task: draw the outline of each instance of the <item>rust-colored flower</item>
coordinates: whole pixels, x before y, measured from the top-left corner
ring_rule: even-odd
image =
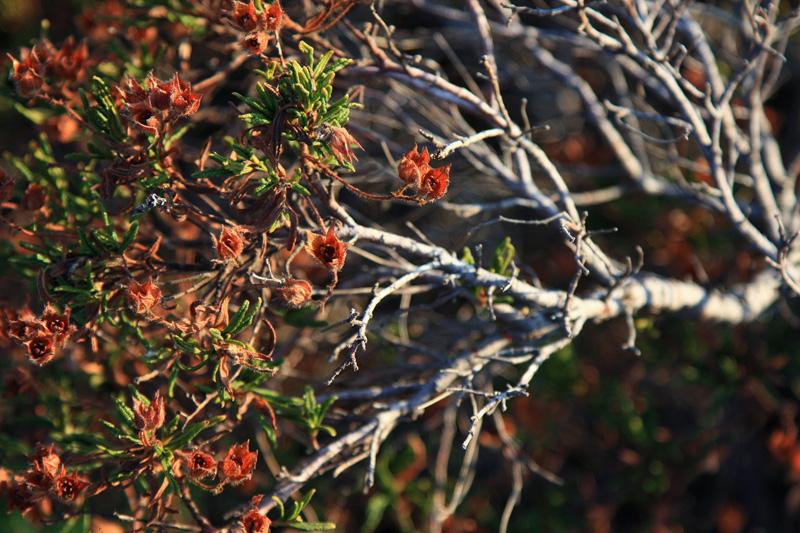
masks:
[[[29,309],[26,309],[19,313],[12,311],[6,315],[8,322],[6,333],[8,337],[22,343],[26,342],[32,339],[41,328],[41,324]]]
[[[191,479],[198,481],[215,476],[217,471],[217,464],[213,456],[200,450],[193,450],[186,454],[186,464],[189,471],[189,475]]]
[[[358,159],[353,152],[353,147],[363,149],[359,142],[343,127],[328,127],[323,138],[328,138],[330,148],[337,160],[342,163],[352,163]]]
[[[279,29],[282,23],[284,13],[279,0],[276,0],[266,8],[264,12],[265,26],[266,30],[271,31],[275,31]]]
[[[347,245],[337,238],[332,225],[325,235],[314,235],[309,244],[310,253],[319,261],[329,269],[336,271],[340,270],[343,266],[345,262],[347,249]]]
[[[423,177],[429,172],[431,168],[429,164],[430,158],[427,148],[423,147],[422,152],[418,151],[416,144],[413,149],[405,154],[400,161],[397,168],[399,177],[407,184],[412,185],[419,185]]]
[[[250,509],[242,518],[242,526],[245,533],[269,533],[270,530],[271,520],[256,509]]]
[[[225,481],[233,485],[237,485],[251,478],[256,465],[258,451],[249,451],[249,440],[241,444],[236,444],[231,447],[223,460],[221,461],[219,469],[224,477]]]
[[[425,200],[430,201],[437,200],[443,197],[448,189],[449,183],[450,165],[445,166],[432,169],[425,174],[422,179],[419,186],[419,194],[423,196]]]
[[[67,339],[71,333],[75,331],[75,326],[70,326],[70,319],[71,311],[68,305],[62,313],[58,313],[52,305],[48,304],[45,308],[42,314],[41,320],[44,324],[44,326],[55,338],[56,344],[63,344]]]
[[[14,189],[15,181],[14,177],[8,174],[1,169],[0,170],[0,203],[5,202],[11,199],[13,195]]]
[[[152,279],[148,279],[145,283],[139,283],[135,281],[131,281],[127,291],[128,300],[138,314],[144,314],[160,303],[162,293],[159,287],[153,283]]]
[[[75,473],[68,474],[63,472],[56,480],[54,490],[56,496],[63,501],[74,501],[79,495],[89,484],[86,480],[80,477]]]
[[[174,77],[169,83],[169,101],[171,111],[181,116],[188,116],[196,112],[199,108],[201,98],[200,94],[193,92],[189,83],[181,79],[176,72]]]
[[[25,343],[28,351],[28,356],[31,361],[39,366],[43,366],[52,360],[55,355],[55,339],[53,335],[48,333],[40,333]]]
[[[245,245],[245,241],[241,231],[238,227],[223,227],[223,228],[218,238],[214,237],[215,246],[220,259],[226,261],[237,258],[243,252]]]
[[[275,293],[284,304],[291,308],[296,308],[300,307],[310,300],[312,293],[312,287],[310,283],[304,280],[294,279],[288,279],[283,287],[274,289]]]
[[[160,392],[156,392],[155,396],[148,404],[135,398],[133,402],[133,409],[137,428],[144,432],[151,432],[156,430],[164,424],[166,414],[165,407],[165,399],[161,397]]]
[[[23,209],[34,211],[41,209],[45,204],[47,200],[47,195],[44,188],[40,185],[32,182],[27,188],[23,196],[22,205]]]
[[[12,62],[12,68],[10,78],[14,83],[17,93],[24,98],[36,96],[43,88],[45,84],[44,80],[40,71],[42,67],[35,49],[32,50],[22,49],[19,60],[9,55]]]
[[[230,18],[238,28],[244,31],[249,32],[254,30],[259,26],[264,24],[263,18],[256,8],[254,1],[250,0],[248,3],[237,1],[234,3]]]
[[[264,52],[268,47],[270,39],[269,35],[264,32],[256,30],[248,33],[242,38],[241,45],[254,55],[258,55]]]

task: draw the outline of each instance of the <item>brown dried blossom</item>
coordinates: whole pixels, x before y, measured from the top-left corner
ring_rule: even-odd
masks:
[[[188,469],[190,478],[195,481],[198,481],[215,476],[217,472],[217,463],[212,455],[200,450],[193,450],[190,452],[185,452],[185,463]]]
[[[55,337],[49,333],[42,332],[25,342],[28,352],[28,356],[31,361],[38,366],[42,366],[50,362],[55,356]]]
[[[55,486],[54,491],[56,496],[61,500],[67,502],[74,501],[89,484],[86,480],[82,478],[76,473],[67,474],[66,472],[62,472],[60,476],[55,481]]]
[[[440,199],[445,195],[449,185],[449,177],[451,165],[435,168],[428,171],[423,177],[419,185],[418,192],[425,201],[432,201]]]
[[[258,452],[249,450],[249,440],[239,444],[235,444],[230,448],[225,457],[220,463],[219,468],[226,482],[232,485],[237,485],[250,479],[255,469]]]
[[[310,300],[312,295],[313,289],[310,283],[304,280],[294,279],[287,279],[283,287],[277,287],[274,291],[279,300],[284,303],[287,307],[294,308],[298,308],[302,306]]]
[[[48,303],[43,312],[41,318],[45,328],[55,337],[56,344],[60,345],[64,343],[73,332],[77,329],[74,325],[70,325],[71,310],[68,305],[62,313],[58,313],[52,305]]]
[[[166,413],[166,403],[160,392],[156,392],[154,399],[147,403],[136,398],[135,397],[133,403],[134,419],[137,427],[140,431],[148,433],[157,430],[164,424]]]
[[[144,86],[133,78],[129,78],[124,86],[116,87],[116,93],[121,109],[121,115],[129,121],[134,128],[157,137],[165,132],[170,124],[179,118],[191,115],[199,109],[201,97],[198,93],[193,92],[189,83],[181,79],[177,73],[170,81],[161,81],[151,73],[147,76]]]
[[[284,12],[278,0],[264,7],[261,11],[257,10],[254,0],[247,2],[236,1],[226,17],[232,26],[245,34],[242,40],[242,45],[253,54],[262,54],[266,49],[270,40],[269,33],[279,30],[283,20]]]
[[[22,208],[29,211],[36,211],[42,208],[46,203],[48,198],[44,188],[40,185],[32,182],[27,188],[24,194],[22,202]]]
[[[227,227],[223,227],[219,237],[212,237],[219,257],[222,261],[226,261],[238,258],[244,250],[245,244],[245,240],[242,231],[237,227]]]
[[[341,270],[345,262],[347,249],[347,245],[337,238],[332,225],[325,235],[313,235],[308,245],[308,249],[313,256],[330,270],[335,271]]]
[[[83,80],[86,76],[90,58],[88,49],[85,43],[77,44],[71,36],[63,44],[61,48],[57,48],[47,39],[42,40],[31,49],[22,49],[20,53],[20,59],[9,56],[12,62],[11,78],[19,95],[26,98],[47,95],[43,93],[52,92],[51,96],[64,96],[63,92],[69,89],[67,85]]]
[[[326,126],[320,137],[321,140],[326,140],[333,154],[340,163],[346,163],[351,164],[358,159],[354,153],[353,148],[363,149],[359,142],[344,127]]]
[[[148,312],[160,302],[162,294],[161,290],[154,282],[150,278],[146,282],[140,283],[132,280],[127,291],[128,302],[132,305],[136,313],[140,314],[144,314]]]
[[[430,157],[427,148],[423,147],[422,152],[418,151],[418,147],[416,145],[412,150],[406,153],[399,162],[397,168],[399,177],[408,185],[419,185],[424,177],[430,170]]]
[[[245,533],[269,533],[270,530],[271,520],[263,514],[258,511],[255,507],[242,516],[242,526]]]

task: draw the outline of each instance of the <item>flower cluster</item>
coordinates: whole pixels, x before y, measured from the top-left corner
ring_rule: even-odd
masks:
[[[133,128],[145,133],[158,137],[166,134],[177,119],[194,114],[199,108],[201,97],[198,93],[193,92],[189,83],[181,79],[177,73],[170,81],[160,81],[151,72],[146,79],[144,85],[130,77],[124,86],[116,88],[116,93],[121,109],[121,114],[130,124]]]
[[[449,184],[451,165],[433,168],[430,164],[430,154],[425,146],[420,152],[416,145],[412,150],[406,153],[399,162],[397,168],[400,179],[406,184],[403,190],[407,188],[412,188],[416,190],[415,197],[421,203],[426,203],[440,199],[446,194]]]
[[[67,470],[53,445],[46,447],[39,447],[31,461],[31,466],[24,474],[17,476],[7,487],[7,494],[10,508],[19,510],[26,514],[34,513],[34,506],[43,499],[50,497],[64,503],[69,503],[75,501],[83,490],[90,484],[76,473]]]
[[[11,79],[14,83],[17,93],[24,98],[44,97],[49,98],[59,98],[73,94],[74,85],[83,81],[86,77],[90,57],[86,43],[77,44],[71,36],[63,44],[61,48],[57,48],[47,39],[42,40],[31,49],[22,49],[19,60],[9,55],[12,63]]]
[[[190,479],[201,487],[218,492],[226,485],[236,486],[250,479],[254,473],[257,461],[258,452],[249,450],[249,440],[243,443],[235,444],[230,447],[223,459],[217,462],[210,453],[198,449],[180,452],[182,463]],[[217,476],[219,474],[219,481],[214,485],[208,484],[208,480]]]
[[[256,6],[254,0],[247,2],[236,1],[227,14],[228,21],[236,29],[245,34],[241,41],[242,45],[253,54],[260,54],[264,52],[269,44],[271,33],[278,31],[283,21],[284,13],[279,1],[276,0],[259,11]]]
[[[20,312],[5,310],[0,318],[0,336],[13,340],[24,345],[27,349],[29,359],[37,365],[41,366],[48,363],[55,357],[57,349],[63,346],[76,329],[70,322],[70,308],[66,307],[63,313],[58,313],[52,304],[48,304],[40,316],[36,317],[29,309],[25,309]]]

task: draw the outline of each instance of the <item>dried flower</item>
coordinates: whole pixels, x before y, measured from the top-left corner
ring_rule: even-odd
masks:
[[[200,450],[194,450],[187,454],[186,463],[191,479],[198,481],[215,476],[217,471],[217,464],[213,456]]]
[[[284,13],[279,0],[276,0],[265,9],[265,26],[268,31],[277,31],[281,26]]]
[[[199,108],[201,97],[198,93],[193,92],[189,83],[180,79],[177,72],[169,84],[171,110],[181,116],[188,116],[194,114]]]
[[[345,261],[347,249],[347,245],[337,238],[332,225],[328,230],[325,236],[319,235],[314,235],[309,244],[310,253],[319,261],[329,269],[336,271],[340,270],[343,266]]]
[[[253,31],[246,34],[241,41],[242,45],[253,55],[258,55],[264,52],[267,48],[270,38],[267,34],[261,31]]]
[[[255,468],[257,459],[258,451],[249,451],[249,440],[241,444],[235,444],[229,450],[225,458],[221,461],[219,469],[227,482],[233,485],[237,485],[245,481],[250,479]]]
[[[137,428],[144,432],[151,432],[156,430],[164,424],[166,414],[165,409],[165,399],[161,397],[160,392],[156,392],[154,399],[147,404],[134,397],[133,408]]]
[[[431,168],[429,164],[430,160],[429,152],[425,146],[421,151],[418,151],[416,144],[415,147],[404,155],[398,164],[398,175],[406,184],[419,186],[423,177],[429,172]]]
[[[136,313],[143,314],[149,311],[160,302],[162,294],[160,288],[153,283],[152,279],[148,279],[145,283],[138,283],[132,280],[127,291],[128,300],[133,306]]]
[[[48,333],[41,333],[28,340],[25,344],[28,350],[28,358],[34,363],[41,366],[51,361],[55,355],[55,339],[53,335]]]
[[[172,79],[166,82],[159,80],[151,72],[146,79],[144,87],[136,79],[129,78],[125,86],[116,88],[116,93],[121,105],[121,115],[127,119],[136,128],[148,134],[159,135],[166,129],[167,125],[180,117],[188,116],[196,112],[200,106],[201,96],[197,93],[193,92],[189,83],[180,79],[177,73]]]
[[[35,183],[30,183],[23,196],[22,206],[24,210],[35,211],[41,209],[45,204],[47,200],[47,195],[44,188],[40,185]]]
[[[6,313],[6,318],[8,325],[5,332],[10,338],[22,343],[31,340],[36,333],[40,330],[41,325],[34,315],[28,308],[19,313],[11,311]]]
[[[38,447],[32,460],[33,470],[41,473],[54,480],[59,474],[62,464],[61,458],[54,448],[56,447],[52,444],[48,446],[40,446]]]
[[[310,283],[304,280],[294,279],[287,279],[284,286],[274,289],[277,296],[284,304],[291,308],[296,308],[300,307],[310,300],[312,293],[312,287]]]
[[[88,482],[80,477],[75,473],[67,474],[64,472],[55,480],[55,495],[63,501],[72,501],[76,499],[80,493],[82,491],[88,486]]]
[[[242,525],[245,533],[269,533],[271,523],[270,519],[256,509],[250,509],[242,518]]]
[[[353,147],[363,149],[359,142],[343,127],[338,127],[326,126],[322,135],[323,139],[327,138],[332,152],[339,162],[352,164],[357,158],[353,151]]]
[[[428,201],[438,200],[444,196],[449,186],[449,176],[451,165],[435,168],[428,171],[422,179],[419,186],[419,193]]]
[[[213,237],[215,246],[217,250],[218,255],[221,260],[226,261],[237,258],[243,252],[245,245],[245,241],[241,231],[238,227],[223,227],[221,232],[219,238]]]
[[[70,326],[70,320],[71,310],[67,305],[63,313],[59,314],[51,304],[48,304],[43,311],[41,319],[45,327],[55,338],[56,344],[63,344],[67,339],[71,333],[75,331],[75,326]]]
[[[234,4],[231,15],[231,18],[236,25],[242,30],[248,32],[256,29],[262,21],[262,18],[256,9],[255,2],[251,0],[247,3],[236,1]]]

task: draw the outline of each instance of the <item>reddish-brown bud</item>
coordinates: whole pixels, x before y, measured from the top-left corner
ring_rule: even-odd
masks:
[[[40,333],[25,343],[28,350],[28,358],[34,363],[41,366],[51,361],[55,355],[55,339],[53,335],[48,333]]]
[[[237,485],[245,481],[250,479],[255,469],[258,452],[249,450],[249,441],[245,441],[244,443],[233,445],[229,450],[225,458],[221,461],[219,469],[224,477],[225,481],[233,485]]]
[[[192,450],[191,452],[187,452],[185,461],[188,469],[190,478],[196,481],[200,481],[207,478],[215,476],[217,472],[217,464],[213,456],[200,450]]]
[[[250,509],[242,518],[242,526],[245,533],[269,533],[271,523],[270,519],[256,509]]]
[[[44,188],[40,185],[35,183],[30,183],[23,196],[22,206],[24,210],[35,211],[41,209],[45,204],[47,200],[47,195]]]
[[[346,128],[340,127],[328,127],[322,136],[323,139],[327,138],[329,143],[330,148],[337,160],[342,163],[352,163],[357,160],[352,148],[364,149],[356,139],[348,132]]]
[[[398,164],[398,175],[406,184],[415,185],[419,185],[423,177],[429,172],[430,168],[429,162],[430,158],[427,148],[425,146],[420,153],[416,145],[412,150],[406,153],[402,158]]]
[[[127,291],[128,300],[138,314],[143,314],[148,312],[160,302],[162,293],[159,287],[155,285],[150,278],[145,283],[138,283],[132,280]]]
[[[218,255],[221,260],[225,261],[237,258],[243,252],[245,245],[245,241],[241,231],[238,227],[223,227],[219,237],[214,237],[215,244]]]
[[[137,428],[144,432],[151,432],[160,428],[164,423],[166,414],[164,398],[160,396],[160,392],[156,392],[155,397],[148,404],[135,398],[134,397],[133,408]]]
[[[84,479],[80,477],[75,473],[67,474],[64,471],[56,480],[54,490],[56,496],[63,501],[74,501],[84,489],[88,486],[88,482]]]
[[[329,269],[336,271],[340,270],[343,266],[345,262],[347,249],[347,245],[337,238],[332,225],[325,235],[314,235],[309,244],[310,253],[319,261]]]
[[[277,297],[287,306],[291,308],[296,308],[300,307],[309,301],[311,297],[313,288],[310,283],[304,280],[292,279],[288,279],[283,287],[279,287],[274,290]]]

